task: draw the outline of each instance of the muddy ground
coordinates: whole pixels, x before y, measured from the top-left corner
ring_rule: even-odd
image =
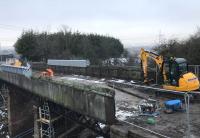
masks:
[[[173,114],[168,114],[164,113],[163,108],[159,111],[160,113],[155,119],[156,123],[152,125],[147,123],[147,116],[138,116],[137,107],[138,102],[142,99],[138,98],[129,94],[116,90],[116,98],[115,96],[116,102],[116,117],[120,120],[121,120],[136,124],[140,126],[144,127],[172,138],[178,138],[185,137],[188,129],[187,122],[186,114],[185,110],[172,113]],[[190,106],[190,119],[191,133],[192,137],[200,137],[200,118],[199,120],[200,114],[200,103],[195,103],[191,103]],[[157,101],[158,99],[162,108],[162,106],[163,102],[170,98],[167,98],[163,95],[161,96],[156,97]],[[139,91],[134,89],[130,89],[130,91]],[[185,107],[184,103],[182,107]],[[152,94],[148,94],[151,95],[152,97]]]

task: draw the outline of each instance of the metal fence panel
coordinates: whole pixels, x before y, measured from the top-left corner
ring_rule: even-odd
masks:
[[[199,74],[200,76],[200,65],[188,65],[188,69],[189,71],[194,73],[198,78],[200,78]]]

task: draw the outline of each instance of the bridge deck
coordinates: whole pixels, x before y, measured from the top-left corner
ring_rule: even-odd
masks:
[[[115,118],[115,107],[114,92],[113,90],[92,84],[83,83],[72,81],[63,81],[58,79],[48,80],[43,79],[39,79],[35,77],[30,78],[30,79],[22,75],[16,74],[15,73],[3,72],[0,71],[0,79],[25,90],[27,91],[25,92],[30,92],[39,96],[44,97],[54,102],[55,103],[62,105],[67,108],[77,112],[94,118],[99,120],[99,121],[104,123],[111,124],[114,122]]]

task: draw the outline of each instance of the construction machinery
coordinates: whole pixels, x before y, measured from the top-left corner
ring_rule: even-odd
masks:
[[[8,58],[7,60],[6,58],[6,63],[7,65],[11,65],[17,67],[21,67],[22,65],[22,63],[19,59],[15,58]]]
[[[140,52],[140,56],[143,75],[144,79],[144,83],[148,83],[149,82],[148,75],[148,59],[150,58],[154,60],[157,65],[160,72],[161,80],[162,85],[164,89],[178,91],[182,91],[187,92],[191,91],[198,90],[200,86],[198,78],[191,72],[188,72],[188,65],[186,59],[182,58],[171,58],[168,60],[164,60],[163,56],[162,55],[158,55],[152,52],[146,51],[142,48]],[[168,69],[168,73],[165,72],[167,72],[166,69]]]
[[[29,78],[33,77],[32,76],[32,71],[31,66],[28,62],[24,62],[18,59],[14,58],[8,58],[10,59],[6,59],[6,62],[0,65],[0,71],[5,72],[9,72],[17,74],[20,74],[25,76]]]
[[[54,73],[52,69],[48,68],[46,70],[41,72],[40,77],[50,78],[54,76]]]

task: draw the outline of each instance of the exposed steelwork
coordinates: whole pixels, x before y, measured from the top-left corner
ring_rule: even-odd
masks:
[[[102,128],[100,125],[100,123],[96,120],[84,115],[68,110],[66,110],[64,117],[67,119],[69,119],[87,128],[88,128],[96,133],[100,136],[102,136],[106,138],[109,138],[110,137],[109,130],[110,129],[103,129],[107,127]]]
[[[0,112],[0,128],[1,126],[0,131],[0,137],[6,137],[8,134],[8,113],[7,109],[8,103],[8,92],[9,92],[8,88],[4,85],[2,85],[0,92],[1,99]]]

